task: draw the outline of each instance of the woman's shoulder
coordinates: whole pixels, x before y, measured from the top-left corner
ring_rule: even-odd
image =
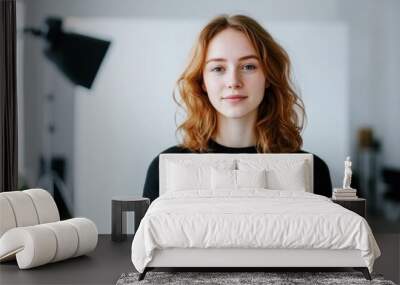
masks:
[[[192,153],[189,149],[182,147],[184,146],[179,145],[175,145],[175,146],[168,147],[168,148],[162,151],[154,157],[150,165],[150,168],[156,168],[158,169],[159,158],[160,154],[165,154],[184,153]]]
[[[181,145],[174,145],[176,146],[172,146],[162,151],[160,154],[165,154],[172,153],[170,154],[177,153],[191,153],[193,152],[186,148]]]
[[[315,154],[311,152],[309,152],[305,150],[300,150],[296,153],[299,153],[312,154],[314,159],[314,168],[324,168],[328,169],[328,167],[326,163],[322,158]]]

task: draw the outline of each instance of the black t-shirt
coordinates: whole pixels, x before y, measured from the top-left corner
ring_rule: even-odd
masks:
[[[313,154],[314,162],[313,160],[314,176],[314,193],[328,197],[331,197],[332,187],[329,170],[325,162],[315,154]],[[149,167],[147,173],[144,187],[143,196],[148,198],[152,201],[159,196],[159,155],[154,158]],[[211,139],[208,144],[208,149],[207,153],[258,153],[255,146],[245,147],[228,147],[221,145]],[[160,153],[193,153],[189,150],[180,146],[173,146]],[[308,153],[308,152],[301,150],[296,153]]]

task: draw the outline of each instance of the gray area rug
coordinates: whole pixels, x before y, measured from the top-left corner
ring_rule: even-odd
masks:
[[[211,284],[215,285],[220,284],[226,285],[239,284],[299,284],[326,284],[330,285],[336,284],[340,285],[349,284],[386,284],[395,285],[393,281],[385,280],[381,274],[371,274],[372,280],[370,281],[366,280],[361,272],[155,272],[150,271],[146,275],[144,280],[138,281],[139,273],[125,273],[121,275],[116,284],[121,285],[146,284],[155,284],[159,285],[168,284],[176,285],[191,284]]]

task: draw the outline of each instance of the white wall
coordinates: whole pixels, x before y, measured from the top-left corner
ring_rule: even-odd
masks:
[[[294,64],[294,74],[307,108],[308,125],[304,134],[304,148],[320,155],[330,166],[335,184],[340,183],[344,155],[355,151],[355,132],[360,126],[371,125],[378,128],[379,136],[385,139],[384,160],[399,168],[400,154],[397,143],[400,138],[396,122],[400,120],[397,84],[400,65],[399,54],[399,1],[385,0],[383,6],[373,0],[342,1],[338,0],[264,1],[235,1],[233,5],[229,0],[195,2],[169,1],[156,0],[118,1],[112,5],[106,0],[36,0],[27,2],[27,24],[38,26],[49,15],[58,15],[68,19],[69,26],[96,35],[120,39],[111,49],[92,91],[73,89],[67,81],[39,55],[43,46],[35,39],[25,39],[25,118],[26,174],[34,185],[37,171],[37,158],[43,147],[40,124],[43,120],[43,94],[55,89],[61,98],[57,98],[57,120],[61,133],[55,137],[54,151],[70,158],[69,186],[75,190],[75,206],[78,214],[86,215],[96,221],[101,232],[110,232],[110,196],[118,194],[141,194],[146,170],[150,161],[159,151],[175,143],[174,104],[171,97],[172,85],[181,70],[181,64],[195,35],[202,23],[219,13],[238,12],[249,14],[265,25],[288,50]],[[129,47],[141,56],[131,66],[127,57]],[[177,48],[172,36],[168,36],[170,31],[185,35]],[[161,24],[166,32],[152,39],[150,30],[154,31]],[[152,79],[141,79],[138,83],[134,79],[155,71],[157,75]],[[130,31],[124,30],[116,31],[116,26],[126,24],[133,25]],[[99,30],[91,25],[97,21],[104,26],[106,18],[109,24]],[[162,63],[155,67],[147,64],[155,59]],[[141,45],[132,45],[139,38]],[[144,23],[148,24],[141,30],[137,29]],[[304,36],[315,44],[308,44]],[[121,77],[115,81],[115,72]],[[148,51],[155,55],[150,57]]]
[[[376,25],[372,28],[376,36],[376,40],[371,42],[373,59],[370,78],[376,78],[375,83],[371,84],[372,91],[374,95],[373,103],[375,116],[370,117],[378,138],[382,141],[382,163],[388,166],[393,167],[400,168],[400,127],[399,123],[400,119],[400,93],[399,89],[400,69],[400,1],[393,1],[391,9],[384,8],[382,5],[376,5],[372,8],[378,10],[382,16],[376,19]]]
[[[350,144],[352,155],[356,153],[357,135],[357,129],[364,127],[372,127],[376,136],[382,143],[382,152],[378,164],[400,168],[400,148],[398,143],[400,139],[400,128],[398,123],[400,119],[400,99],[398,85],[400,70],[400,19],[400,1],[395,0],[375,1],[354,0],[352,1],[339,1],[339,10],[349,26],[349,78],[350,86],[349,109]]]

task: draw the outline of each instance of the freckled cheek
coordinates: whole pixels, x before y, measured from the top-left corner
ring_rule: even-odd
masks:
[[[265,78],[263,77],[255,77],[250,79],[246,82],[246,86],[249,91],[250,89],[252,93],[257,93],[255,94],[262,97],[265,91]]]
[[[215,79],[205,78],[205,83],[208,95],[210,97],[216,98],[216,99],[221,97],[223,95],[224,85],[223,81],[221,80]]]
[[[253,105],[258,105],[262,100],[263,99],[265,90],[261,87],[263,86],[253,86],[253,88],[246,88],[246,89],[245,93],[249,96],[247,102],[248,104]]]

